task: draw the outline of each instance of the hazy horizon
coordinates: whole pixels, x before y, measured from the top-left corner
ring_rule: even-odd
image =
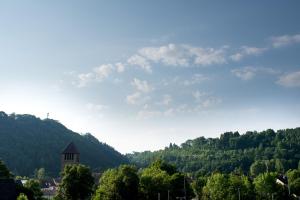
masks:
[[[129,153],[133,151],[155,150],[163,148],[170,143],[180,144],[187,140],[202,136],[209,137],[216,137],[227,131],[260,131],[270,128],[274,130],[299,127],[300,117],[300,22],[299,1],[282,1],[262,2],[257,0],[249,2],[231,1],[216,3],[209,1],[132,1],[127,2],[107,1],[50,1],[46,2],[32,1],[0,1],[0,93],[0,109],[7,113],[31,114],[44,119],[49,112],[51,118],[59,121],[75,132],[84,133],[90,132],[102,142],[109,144],[122,153]]]

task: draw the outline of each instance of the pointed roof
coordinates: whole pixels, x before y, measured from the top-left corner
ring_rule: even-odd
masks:
[[[73,154],[79,154],[79,152],[76,147],[74,143],[72,142],[70,143],[69,143],[67,147],[63,150],[62,154],[72,153]]]

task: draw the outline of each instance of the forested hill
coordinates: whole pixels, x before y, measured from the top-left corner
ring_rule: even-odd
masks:
[[[127,158],[106,144],[100,142],[90,134],[81,135],[70,130],[55,120],[49,119],[42,120],[31,115],[17,115],[13,114],[9,115],[3,112],[0,112],[0,160],[3,160],[12,172],[17,175],[32,175],[35,169],[44,167],[47,174],[53,176],[58,176],[61,166],[60,157],[62,151],[71,141],[75,143],[80,153],[80,159],[81,163],[88,165],[94,170],[99,170],[117,166],[122,163],[127,163]]]
[[[179,146],[175,144],[171,144],[163,150],[152,152],[148,151],[140,153],[127,154],[130,161],[142,167],[147,165],[155,159],[160,158],[173,163],[183,171],[192,172],[210,173],[214,171],[227,172],[231,172],[238,168],[242,169],[246,174],[249,170],[251,165],[254,167],[267,167],[269,171],[273,170],[282,171],[298,167],[300,156],[300,128],[293,129],[279,130],[276,132],[270,129],[262,132],[248,132],[241,135],[237,132],[227,132],[221,135],[220,138],[207,138],[201,137],[191,140],[189,140]]]

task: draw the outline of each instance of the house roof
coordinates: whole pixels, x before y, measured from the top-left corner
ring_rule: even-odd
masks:
[[[63,150],[62,154],[72,153],[73,154],[79,154],[79,152],[76,147],[74,143],[72,142],[70,143],[69,143],[67,147]]]

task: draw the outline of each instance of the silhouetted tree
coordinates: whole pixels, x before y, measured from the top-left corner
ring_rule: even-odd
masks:
[[[58,193],[56,197],[56,199],[65,200],[82,200],[89,199],[91,196],[93,192],[93,188],[94,180],[92,176],[91,172],[89,168],[83,165],[79,164],[80,165],[66,165],[63,172],[62,173],[62,178],[61,182],[59,186]]]

